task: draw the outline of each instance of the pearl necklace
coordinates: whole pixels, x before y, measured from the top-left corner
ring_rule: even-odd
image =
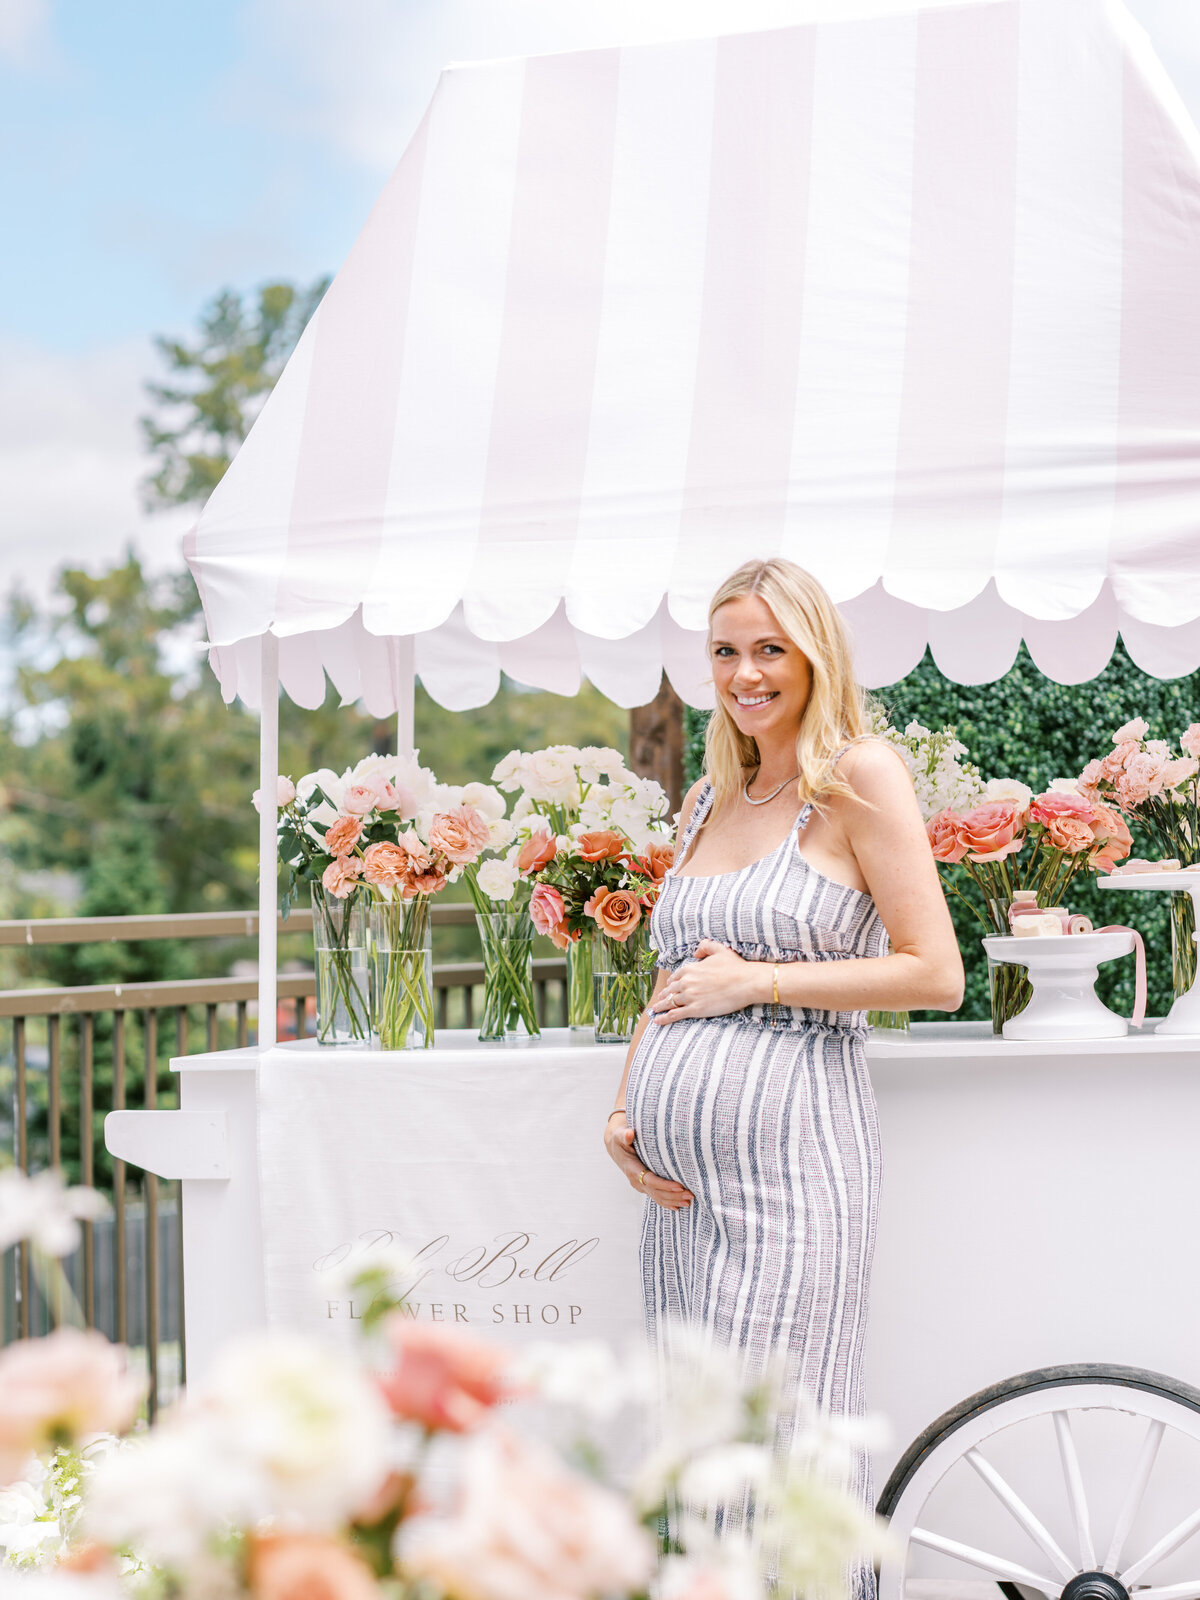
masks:
[[[753,777],[744,784],[744,795],[747,803],[753,806],[760,806],[769,802],[779,795],[788,784],[798,780],[798,772],[790,778],[784,780],[766,796],[755,800],[749,793],[750,785],[753,781]]]

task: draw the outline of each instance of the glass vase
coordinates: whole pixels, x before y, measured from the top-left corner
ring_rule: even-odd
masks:
[[[370,1030],[367,911],[361,891],[342,899],[334,897],[319,884],[311,884],[316,989],[316,1036],[319,1045],[366,1045]]]
[[[909,1011],[896,1011],[892,1012],[876,1011],[868,1011],[868,1026],[874,1030],[887,1030],[909,1032],[911,1020]]]
[[[432,977],[432,944],[429,896],[418,895],[410,900],[378,898],[370,908],[370,980],[372,1029],[375,1045],[384,1050],[432,1048],[435,1034]]]
[[[485,974],[483,1014],[478,1037],[484,1042],[517,1041],[540,1036],[534,998],[532,975],[532,952],[534,928],[527,911],[477,914],[476,919],[481,941]]]
[[[566,993],[567,1025],[570,1030],[592,1032],[594,1024],[593,1009],[594,1002],[593,983],[593,937],[584,933],[577,941],[569,944],[565,953],[567,970]]]
[[[1176,1000],[1191,988],[1196,975],[1197,955],[1194,901],[1190,893],[1175,893],[1170,896],[1170,918],[1172,953],[1172,976],[1173,996]]]
[[[656,953],[650,945],[647,926],[645,921],[621,943],[601,933],[593,940],[593,1004],[595,1039],[597,1043],[624,1043],[630,1040],[639,1019],[650,999],[656,966]]]
[[[1032,990],[1025,967],[1010,963],[995,963],[988,957],[988,978],[992,1031],[994,1036],[1000,1037],[1005,1023],[1020,1014],[1032,1000]],[[1011,936],[1008,900],[987,900],[989,915],[996,933],[1005,936]]]

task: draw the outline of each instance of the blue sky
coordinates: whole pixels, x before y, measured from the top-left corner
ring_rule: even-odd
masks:
[[[273,277],[309,281],[340,263],[423,109],[443,62],[910,7],[913,0],[0,0],[0,380],[0,588],[17,579],[40,591],[63,561],[102,566],[133,541],[154,566],[175,565],[187,513],[146,516],[138,505],[137,482],[145,470],[137,427],[144,381],[156,373],[155,332],[186,334],[204,303],[224,285],[246,290]],[[1194,0],[1130,0],[1191,109],[1200,114],[1200,5]]]

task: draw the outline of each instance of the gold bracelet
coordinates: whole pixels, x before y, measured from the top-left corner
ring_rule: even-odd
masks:
[[[779,965],[777,961],[772,968],[772,1004],[777,1006],[780,1004],[778,987]]]

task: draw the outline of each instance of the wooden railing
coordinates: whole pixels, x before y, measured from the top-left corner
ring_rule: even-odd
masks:
[[[111,1221],[84,1225],[82,1247],[65,1265],[87,1322],[129,1346],[147,1362],[151,1414],[184,1383],[186,1375],[182,1309],[181,1197],[177,1183],[128,1169],[103,1149],[103,1117],[132,1102],[150,1109],[177,1106],[177,1077],[168,1070],[170,1058],[252,1043],[257,984],[254,977],[212,977],[0,991],[0,1016],[11,1022],[11,1051],[0,1063],[0,1117],[9,1117],[12,1154],[23,1171],[59,1166],[72,1180],[95,1186],[112,1199]],[[255,938],[258,914],[218,912],[189,915],[0,921],[0,946],[41,947],[138,941]],[[5,1255],[0,1273],[0,1342],[45,1331],[55,1318],[34,1277],[31,1256],[23,1245]],[[483,968],[479,961],[443,961],[433,966],[438,1027],[474,1027],[482,992]],[[311,1034],[316,980],[311,971],[279,973],[279,1037],[303,1038]],[[561,958],[534,962],[535,1004],[543,1027],[565,1021],[565,967]],[[434,931],[475,923],[471,906],[434,905]],[[278,925],[280,936],[311,933],[311,911],[296,911]]]

